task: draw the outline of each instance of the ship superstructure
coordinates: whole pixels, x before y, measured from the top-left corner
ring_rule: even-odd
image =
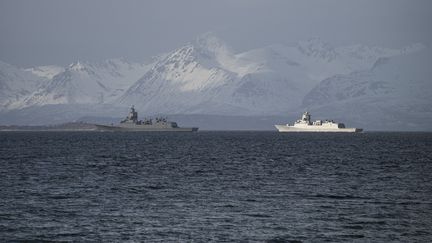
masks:
[[[284,125],[275,125],[279,132],[360,132],[364,129],[358,128],[346,128],[343,123],[337,123],[332,120],[317,120],[312,122],[310,112],[304,112],[301,119],[297,120],[293,125],[288,124]]]

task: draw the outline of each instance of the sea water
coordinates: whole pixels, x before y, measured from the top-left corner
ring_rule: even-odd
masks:
[[[75,132],[2,132],[0,136],[0,241],[88,241],[197,242],[365,242],[430,242],[432,238],[432,133],[290,134],[271,132],[126,133]]]

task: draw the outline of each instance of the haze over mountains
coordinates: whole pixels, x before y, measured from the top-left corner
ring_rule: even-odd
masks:
[[[431,62],[432,57],[430,48],[417,43],[400,49],[356,45],[335,47],[317,38],[313,38],[290,45],[273,45],[238,53],[213,34],[207,33],[172,51],[152,58],[147,63],[136,63],[121,59],[112,59],[94,63],[78,61],[66,67],[47,66],[24,69],[0,62],[0,124],[40,124],[76,120],[84,116],[117,117],[125,115],[129,106],[135,105],[141,115],[152,115],[156,114],[205,116],[211,119],[211,115],[226,116],[243,116],[247,119],[256,119],[264,117],[284,116],[288,119],[296,119],[304,109],[312,111],[313,118],[331,118],[368,129],[393,130],[431,130],[432,106]]]

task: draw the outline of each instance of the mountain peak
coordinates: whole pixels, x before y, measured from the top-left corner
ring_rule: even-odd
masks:
[[[217,49],[222,47],[225,46],[225,42],[224,44],[223,41],[212,32],[207,32],[205,33],[200,35],[196,37],[195,42],[196,45],[200,47],[204,47],[210,49]]]
[[[312,37],[305,41],[299,41],[297,45],[300,51],[304,53],[309,56],[319,57],[325,59],[329,61],[335,58],[337,54],[333,47],[333,46],[326,42],[325,42],[320,38],[316,37]]]
[[[298,45],[303,46],[308,46],[317,48],[320,47],[320,48],[333,49],[332,45],[329,43],[323,40],[319,37],[311,37],[306,40],[300,41],[299,40]]]
[[[81,63],[79,60],[69,65],[68,68],[70,70],[79,71],[85,69],[85,64]]]
[[[195,40],[193,44],[197,49],[206,54],[211,54],[216,55],[221,54],[230,53],[230,49],[224,41],[218,37],[212,32],[206,32],[206,33],[199,35]]]

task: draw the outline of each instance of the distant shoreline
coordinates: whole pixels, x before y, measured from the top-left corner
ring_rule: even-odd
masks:
[[[97,129],[96,125],[95,124],[80,122],[69,122],[71,123],[66,123],[54,125],[41,125],[35,126],[27,125],[23,126],[17,125],[0,125],[0,131],[4,132],[9,131],[96,131]]]

